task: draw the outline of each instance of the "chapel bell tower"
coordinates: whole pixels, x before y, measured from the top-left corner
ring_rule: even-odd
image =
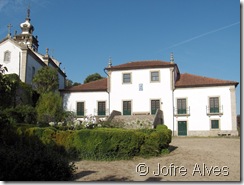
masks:
[[[28,8],[27,11],[27,16],[25,22],[21,23],[20,26],[22,33],[17,35],[15,34],[13,38],[13,39],[21,45],[25,45],[34,50],[34,51],[38,51],[38,46],[39,46],[37,38],[37,36],[34,37],[33,35],[34,27],[30,22],[30,8]]]

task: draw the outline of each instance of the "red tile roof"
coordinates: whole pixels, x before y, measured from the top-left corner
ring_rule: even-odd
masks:
[[[185,74],[180,74],[180,79],[178,80],[177,81],[175,85],[176,88],[182,88],[199,87],[218,86],[235,85],[236,87],[239,83],[234,81],[230,81],[217,79],[194,75],[193,74],[183,73]],[[107,91],[107,78],[102,79],[98,80],[92,82],[75,86],[69,87],[59,91],[68,92],[96,92]]]
[[[107,78],[103,78],[103,79],[98,80],[83,84],[75,86],[69,87],[65,89],[61,90],[61,91],[78,92],[84,92],[101,91],[107,91]]]
[[[111,68],[107,67],[106,70],[113,70],[111,71],[118,70],[127,70],[138,69],[155,68],[159,68],[174,67],[176,64],[168,62],[157,60],[148,60],[144,61],[138,61],[130,62],[123,64],[115,66],[109,67]]]
[[[240,83],[233,81],[221,80],[219,79],[211,78],[200,76],[195,75],[186,73],[182,74],[180,74],[180,79],[176,82],[175,87],[178,88],[196,87],[214,86],[218,86],[233,85],[237,86]]]

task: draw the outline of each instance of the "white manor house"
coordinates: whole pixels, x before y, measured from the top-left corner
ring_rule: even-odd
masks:
[[[61,90],[63,97],[65,110],[76,112],[78,117],[83,118],[89,115],[94,115],[100,117],[108,117],[115,111],[121,114],[120,118],[126,119],[130,117],[137,119],[146,115],[151,116],[156,114],[157,110],[161,110],[163,123],[173,131],[173,135],[184,136],[206,136],[229,135],[238,135],[237,129],[236,112],[236,97],[235,92],[238,82],[210,78],[186,73],[181,74],[176,63],[174,63],[173,54],[169,62],[156,60],[148,61],[141,61],[131,62],[115,66],[110,61],[108,67],[103,70],[107,73],[107,78],[76,86],[71,87]]]
[[[84,119],[84,117],[91,115],[111,120],[118,118],[122,120],[151,120],[152,127],[157,119],[173,131],[173,135],[186,136],[214,136],[223,134],[228,135],[238,135],[237,129],[236,112],[236,96],[235,92],[238,82],[217,79],[199,76],[187,73],[181,74],[177,65],[174,61],[173,54],[169,62],[156,60],[131,62],[115,66],[110,61],[108,67],[103,70],[107,73],[107,78],[76,86],[65,88],[66,75],[60,68],[61,63],[49,55],[47,50],[46,54],[40,54],[38,51],[38,37],[33,35],[34,27],[30,22],[30,11],[28,8],[26,21],[20,24],[21,33],[11,36],[10,31],[11,25],[9,25],[9,31],[7,37],[0,41],[0,64],[7,67],[9,73],[17,73],[24,83],[32,84],[32,80],[37,71],[45,66],[51,66],[58,70],[60,92],[63,96],[63,105],[66,110],[75,112],[79,119]]]

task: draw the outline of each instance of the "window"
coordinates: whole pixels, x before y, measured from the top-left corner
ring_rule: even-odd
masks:
[[[186,114],[186,99],[177,99],[177,114]]]
[[[105,101],[100,101],[102,102],[98,102],[98,115],[106,115],[106,106]]]
[[[219,129],[219,120],[211,120],[211,129]]]
[[[123,101],[123,115],[131,115],[131,101]]]
[[[32,80],[34,78],[35,72],[35,67],[32,67]]]
[[[157,109],[160,109],[160,100],[151,100],[151,113],[152,115],[156,114]]]
[[[123,83],[131,83],[131,74],[129,73],[124,73],[123,76]]]
[[[152,72],[151,73],[151,82],[159,82],[159,71],[154,71]]]
[[[4,62],[10,62],[10,57],[11,55],[10,51],[5,51],[4,54]]]
[[[210,97],[209,100],[210,113],[219,113],[219,97]]]
[[[84,102],[77,102],[77,116],[84,116]]]

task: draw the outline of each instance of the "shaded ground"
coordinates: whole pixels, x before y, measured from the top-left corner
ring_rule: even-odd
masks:
[[[75,163],[77,167],[75,178],[76,181],[240,181],[240,170],[241,166],[240,153],[240,138],[204,138],[182,137],[173,137],[170,147],[172,152],[163,156],[146,159],[140,158],[136,158],[132,160],[106,161],[80,161]]]

